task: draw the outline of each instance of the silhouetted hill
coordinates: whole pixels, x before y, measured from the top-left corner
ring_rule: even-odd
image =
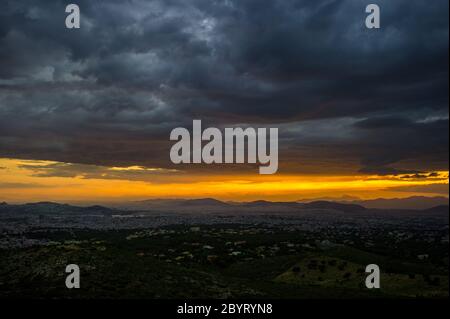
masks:
[[[222,207],[229,207],[230,205],[226,203],[215,199],[210,198],[206,198],[204,199],[198,199],[186,200],[181,202],[182,205],[191,206],[203,206]]]
[[[95,214],[112,215],[116,210],[101,206],[82,207],[56,203],[50,202],[38,202],[36,203],[29,203],[21,205],[10,205],[5,203],[4,205],[0,205],[0,213],[27,214]]]
[[[317,202],[313,202],[304,204],[305,209],[306,208],[313,209],[327,209],[340,211],[345,212],[361,212],[366,210],[366,208],[360,205],[352,204],[346,204],[334,202],[322,201],[315,201]]]
[[[237,213],[289,213],[303,213],[315,210],[330,210],[351,213],[365,211],[364,207],[357,205],[323,201],[319,201],[310,203],[286,202],[274,202],[262,200],[249,202],[233,203],[227,203],[214,199],[207,198],[205,199],[179,200],[180,199],[166,200],[157,199],[130,203],[119,207],[137,210],[157,211],[168,212],[193,212],[206,213],[210,212]]]
[[[407,209],[422,210],[444,205],[444,206],[449,204],[449,199],[445,197],[441,196],[435,197],[413,196],[413,197],[404,198],[384,199],[365,200],[353,201],[340,201],[341,203],[350,204],[354,204],[363,206],[367,208],[388,209]]]
[[[302,208],[302,204],[295,202],[273,202],[261,200],[258,201],[248,202],[237,204],[238,207],[255,208],[253,209],[261,208],[266,209],[270,208],[275,209],[300,209]]]
[[[171,211],[201,210],[210,209],[208,210],[224,209],[228,208],[232,205],[215,199],[209,198],[205,198],[203,199],[154,199],[128,203],[119,205],[118,207],[139,210]]]
[[[213,213],[236,214],[290,214],[297,215],[345,213],[361,216],[381,216],[434,215],[437,213],[442,216],[442,211],[448,211],[445,205],[439,208],[435,205],[433,209],[429,208],[431,210],[413,209],[385,208],[369,208],[353,203],[347,203],[328,201],[315,201],[307,203],[291,202],[274,202],[262,200],[247,202],[225,202],[211,198],[206,198],[202,199],[156,199],[125,203],[115,206],[123,210],[136,211],[147,214],[156,213],[183,213],[206,214]],[[93,206],[89,210],[104,213],[102,208],[98,206]],[[66,206],[64,210],[74,210]],[[46,205],[52,207],[53,204],[48,203]],[[108,208],[106,208],[106,215]]]

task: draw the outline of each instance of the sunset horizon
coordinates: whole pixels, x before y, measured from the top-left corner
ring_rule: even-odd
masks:
[[[274,176],[261,176],[256,173],[219,175],[206,174],[200,171],[192,174],[163,168],[147,168],[139,166],[113,167],[45,161],[8,159],[0,159],[0,175],[2,183],[0,200],[20,203],[42,201],[84,202],[89,203],[129,201],[152,199],[177,199],[212,198],[229,201],[252,201],[257,200],[280,201],[294,201],[310,199],[335,198],[336,200],[347,197],[365,200],[383,198],[405,198],[417,196],[432,197],[448,197],[448,171],[412,172],[400,174],[375,175],[363,174],[354,175],[334,174],[285,174],[281,172]]]

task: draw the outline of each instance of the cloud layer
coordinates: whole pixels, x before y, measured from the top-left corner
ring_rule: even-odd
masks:
[[[364,27],[366,1],[311,1],[275,0],[262,3],[258,0],[184,0],[77,1],[82,11],[81,30],[66,30],[64,23],[66,2],[36,0],[19,3],[7,0],[0,3],[0,157],[47,160],[69,163],[173,169],[169,156],[169,132],[177,126],[190,127],[194,118],[213,126],[241,125],[280,126],[280,172],[358,171],[369,174],[404,173],[448,169],[448,1],[378,1],[382,14],[382,29],[370,31]],[[210,170],[214,167],[176,167],[183,170]]]

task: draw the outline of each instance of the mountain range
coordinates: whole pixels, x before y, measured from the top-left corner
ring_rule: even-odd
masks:
[[[255,213],[299,214],[307,212],[322,213],[369,214],[389,215],[406,213],[448,216],[449,208],[447,198],[426,198],[414,197],[403,199],[382,199],[366,201],[339,202],[327,201],[295,202],[274,202],[261,200],[249,202],[225,202],[210,198],[198,199],[159,199],[129,202],[109,207],[96,205],[84,207],[48,202],[31,203],[19,205],[10,205],[6,203],[0,203],[0,213],[29,214],[46,214],[87,215],[102,215],[109,216],[120,213],[143,212],[150,213],[154,212],[165,213],[197,213],[201,214],[216,213],[238,214]]]
[[[434,197],[416,196],[412,196],[414,197],[402,198],[384,199],[384,198],[369,200],[362,200],[342,201],[342,203],[347,204],[355,204],[363,206],[367,208],[388,209],[415,209],[419,210],[428,209],[436,206],[449,205],[449,198],[441,196]]]

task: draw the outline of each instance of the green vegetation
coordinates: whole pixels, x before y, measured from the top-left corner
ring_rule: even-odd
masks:
[[[261,228],[232,225],[217,226],[185,227],[179,226],[153,230],[91,231],[67,231],[49,232],[45,230],[37,230],[27,235],[31,238],[45,238],[52,241],[49,245],[0,251],[0,297],[47,298],[321,298],[448,297],[448,269],[435,264],[411,260],[400,260],[393,256],[376,254],[347,246],[335,245],[325,248],[317,244],[310,234]],[[377,263],[382,270],[381,289],[368,290],[365,286],[365,264]],[[65,265],[74,263],[81,267],[81,289],[68,290],[65,286]]]
[[[366,290],[364,282],[367,275],[365,272],[365,265],[353,263],[346,260],[326,256],[314,255],[310,255],[287,271],[278,276],[274,281],[305,286],[319,286],[327,289],[344,288],[358,290]],[[448,276],[441,276],[437,275],[433,276],[410,274],[382,273],[381,280],[382,284],[381,286],[383,294],[394,296],[409,297],[444,297],[448,295]]]

